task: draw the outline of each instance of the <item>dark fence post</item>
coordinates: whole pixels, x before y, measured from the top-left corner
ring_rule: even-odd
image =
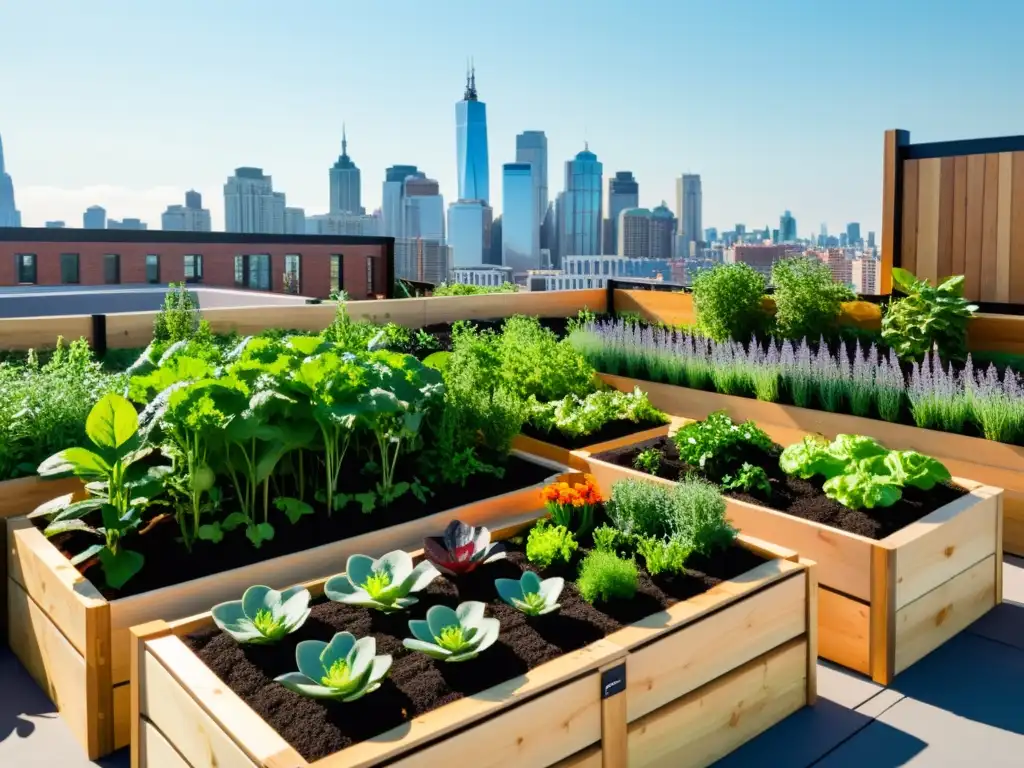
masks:
[[[101,358],[107,353],[106,314],[94,314],[91,316],[92,322],[92,346],[94,353],[97,358]]]
[[[617,281],[613,278],[608,278],[606,281],[606,314],[610,317],[614,319],[616,315],[615,306],[615,287]]]

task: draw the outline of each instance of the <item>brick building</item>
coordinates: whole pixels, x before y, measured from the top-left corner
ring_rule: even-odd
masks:
[[[18,228],[0,228],[0,286],[23,285],[138,285],[183,282],[215,287],[294,293],[310,297],[328,298],[333,290],[344,290],[353,299],[392,295],[394,279],[394,239],[387,237],[319,236],[193,232]]]

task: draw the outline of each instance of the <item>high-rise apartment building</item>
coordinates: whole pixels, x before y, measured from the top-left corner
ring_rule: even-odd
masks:
[[[719,241],[719,236],[717,228],[706,228],[704,231],[704,241],[710,244]]]
[[[631,171],[618,171],[608,182],[608,215],[610,242],[606,237],[603,250],[606,255],[615,254],[618,246],[618,221],[623,210],[639,208],[639,187]]]
[[[789,210],[786,210],[780,218],[779,233],[779,241],[782,243],[794,243],[797,239],[796,221]]]
[[[876,235],[874,231],[869,231],[867,237],[867,242],[866,244],[868,248],[876,248]]]
[[[148,225],[137,218],[125,218],[120,221],[113,219],[108,219],[106,228],[112,230],[124,230],[143,231],[148,229]]]
[[[3,148],[2,139],[0,137],[0,227],[21,227],[21,215],[16,206],[12,176],[6,171]]]
[[[493,215],[491,208],[479,200],[459,200],[448,206],[448,243],[452,248],[453,267],[474,267],[487,264],[491,248],[491,226]]]
[[[542,228],[549,205],[547,137],[543,131],[529,130],[517,135],[516,140],[516,164],[529,163],[533,169],[534,196],[538,228]]]
[[[541,269],[540,252],[540,224],[538,218],[539,212],[536,201],[535,167],[530,163],[509,163],[503,165],[502,266],[511,267],[515,277],[525,277],[527,271]]]
[[[201,194],[193,190],[188,190],[185,195],[185,205],[170,205],[162,215],[161,220],[161,230],[168,230],[194,232],[212,232],[211,216],[209,210],[202,208],[202,199]]]
[[[861,257],[851,261],[851,280],[854,290],[860,295],[877,295],[879,291],[879,260],[873,257],[862,254]]]
[[[440,193],[438,182],[423,175],[406,177],[401,201],[402,217],[401,231],[404,238],[420,238],[440,243],[445,242],[445,213],[443,197]]]
[[[459,200],[478,200],[489,206],[489,165],[486,111],[486,104],[479,100],[475,82],[475,68],[471,68],[467,73],[467,78],[463,101],[456,103],[456,122],[458,193]]]
[[[330,193],[329,213],[334,214],[342,213],[357,214],[363,214],[364,210],[361,205],[361,173],[359,169],[347,154],[347,133],[343,124],[342,145],[342,153],[329,171]]]
[[[861,243],[861,228],[858,222],[847,223],[846,234],[847,243],[852,247]]]
[[[618,232],[617,255],[627,258],[644,258],[649,256],[650,252],[651,214],[650,210],[643,208],[631,208],[620,211],[617,230]]]
[[[766,281],[770,281],[772,266],[781,259],[785,258],[788,250],[784,245],[768,245],[748,244],[746,245],[738,245],[725,251],[723,259],[725,263],[744,263],[763,275]]]
[[[304,208],[294,207],[285,207],[284,212],[284,234],[297,234],[302,235],[306,234],[306,220]]]
[[[601,255],[603,166],[586,145],[585,149],[565,164],[565,188],[561,215],[560,248],[561,255]]]
[[[228,179],[224,186],[226,232],[251,233],[284,234],[286,201],[284,193],[273,191],[272,176],[263,174],[262,169],[253,167],[241,167],[236,169],[235,174]]]
[[[425,179],[425,174],[414,165],[395,165],[386,169],[382,193],[382,235],[396,237],[404,237],[403,224],[403,201],[406,179],[410,177]]]
[[[83,228],[88,229],[106,229],[106,210],[100,206],[91,206],[83,213]]]
[[[678,231],[682,236],[683,246],[686,250],[694,250],[688,247],[689,242],[699,244],[703,235],[702,218],[702,194],[701,179],[698,174],[684,174],[677,179],[676,190],[676,212]]]
[[[500,215],[493,219],[491,226],[490,245],[490,252],[485,254],[484,262],[488,267],[501,268],[502,250],[503,217]],[[507,274],[511,275],[511,271]]]
[[[660,205],[651,210],[650,229],[650,247],[649,258],[663,260],[673,259],[675,238],[677,227],[677,221],[672,211],[667,206],[663,200]]]

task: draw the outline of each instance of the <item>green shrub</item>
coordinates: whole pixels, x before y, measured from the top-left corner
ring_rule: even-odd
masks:
[[[672,515],[670,523],[670,538],[686,544],[695,552],[708,556],[719,550],[729,547],[735,539],[737,532],[726,519],[727,503],[716,486],[702,479],[693,477],[684,479],[672,489]]]
[[[751,449],[767,452],[775,446],[770,437],[753,422],[749,421],[736,425],[724,411],[711,413],[705,420],[688,423],[674,434],[673,438],[681,459],[692,467],[697,468],[716,481],[725,475],[739,470],[744,454]]]
[[[615,528],[628,537],[649,538],[662,538],[668,534],[672,508],[671,487],[635,479],[626,479],[616,482],[612,485],[610,497],[605,501],[605,512]]]
[[[935,350],[945,360],[962,360],[966,355],[967,324],[979,306],[969,303],[963,296],[964,276],[951,277],[937,286],[933,286],[925,279],[918,279],[904,269],[894,268],[892,272],[894,284],[908,296],[890,302],[882,320],[882,339],[895,350],[901,360],[920,362],[928,351]]]
[[[499,286],[481,286],[469,284],[455,283],[443,283],[435,287],[432,292],[432,296],[463,296],[502,293],[513,293],[518,292],[519,288],[516,284],[506,282]]]
[[[529,533],[526,546],[526,554],[529,561],[541,568],[547,568],[556,563],[569,563],[579,546],[572,533],[564,526],[556,526],[551,524],[546,520],[540,520]]]
[[[154,320],[153,337],[154,342],[170,344],[191,339],[200,327],[199,305],[195,295],[189,291],[185,283],[173,283],[168,286],[163,305]]]
[[[638,569],[634,561],[622,558],[612,552],[601,550],[593,550],[582,560],[577,586],[583,599],[590,603],[597,601],[607,602],[613,599],[630,599],[635,595],[639,579]]]
[[[538,319],[534,317],[515,316],[507,319],[497,340],[500,364],[499,372],[506,384],[525,400],[532,396],[543,402],[562,399],[570,394],[583,398],[595,391],[594,370],[584,357],[566,340],[559,341],[553,332],[542,327]]]
[[[763,276],[748,265],[740,263],[722,265],[700,272],[694,279],[692,288],[699,329],[703,335],[719,341],[731,339],[747,343],[752,336],[762,332],[766,327],[768,316],[763,306],[766,284]]]
[[[595,529],[592,534],[595,548],[601,550],[615,552],[622,543],[623,535],[615,528],[605,524]]]
[[[663,572],[682,573],[685,569],[685,563],[692,550],[690,546],[677,539],[644,538],[637,541],[636,548],[639,554],[644,557],[646,570],[652,575],[657,575]]]
[[[809,255],[784,259],[775,263],[772,270],[772,278],[776,308],[775,320],[777,330],[784,338],[796,340],[807,338],[816,338],[822,334],[829,334],[836,328],[843,301],[851,301],[857,297],[848,286],[835,281],[830,268],[818,258]]]
[[[613,390],[604,390],[592,393],[582,398],[572,393],[559,400],[548,402],[537,402],[535,398],[530,401],[530,423],[539,429],[549,432],[557,431],[567,436],[576,437],[595,434],[608,424],[617,421],[630,421],[634,423],[668,423],[668,417],[650,404],[647,394],[638,388],[629,393]]]

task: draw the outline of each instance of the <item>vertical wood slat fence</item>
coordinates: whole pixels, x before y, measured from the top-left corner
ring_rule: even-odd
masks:
[[[961,274],[965,276],[965,296],[990,312],[1020,312],[1024,305],[1024,136],[913,144],[908,131],[890,130],[885,133],[884,150],[881,292],[891,290],[891,267],[900,267],[934,281]]]

